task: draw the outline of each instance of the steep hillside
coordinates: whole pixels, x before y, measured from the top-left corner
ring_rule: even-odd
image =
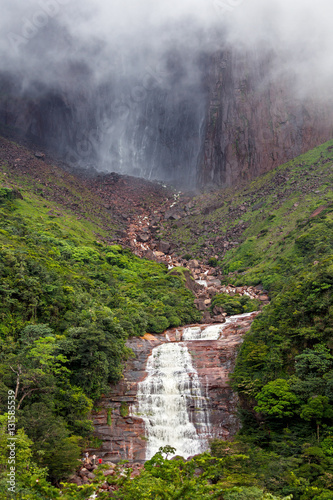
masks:
[[[193,200],[190,208],[185,206],[187,216],[165,225],[162,237],[175,242],[180,251],[195,256],[205,254],[222,280],[237,285],[261,285],[272,299],[255,321],[240,350],[232,383],[241,398],[241,413],[243,420],[242,439],[268,452],[267,461],[273,460],[276,453],[280,456],[281,465],[286,458],[294,460],[276,473],[271,473],[271,478],[262,479],[267,486],[285,494],[293,494],[296,499],[330,499],[332,493],[322,491],[332,488],[333,354],[333,293],[333,192],[333,140],[238,189],[229,190],[203,195]]]
[[[328,214],[333,198],[332,190],[333,162],[333,140],[281,166],[249,183],[244,183],[232,188],[209,192],[192,199],[190,203],[180,201],[174,208],[174,212],[179,214],[178,220],[172,220],[164,223],[164,228],[160,233],[160,237],[173,243],[179,254],[186,253],[199,258],[208,258],[215,257],[221,263],[225,275],[233,271],[244,272],[250,265],[252,274],[255,268],[260,269],[259,262],[275,259],[283,246],[285,252],[292,238],[292,230],[303,231],[302,225],[320,215],[323,210]]]
[[[244,500],[288,499],[301,500],[331,500],[333,469],[333,323],[332,319],[333,253],[332,167],[333,161],[333,140],[253,181],[236,188],[206,193],[193,198],[157,184],[118,175],[81,179],[60,169],[16,144],[1,139],[0,240],[1,305],[0,344],[0,390],[1,416],[0,491],[7,495],[6,477],[7,453],[6,413],[8,390],[13,391],[17,402],[17,484],[22,498],[87,498],[97,489],[100,498],[109,498],[102,488],[106,481],[114,487],[114,498],[124,499],[161,498]],[[75,468],[81,447],[93,443],[89,414],[101,394],[107,394],[109,384],[121,379],[122,362],[131,354],[125,345],[126,338],[198,321],[202,317],[194,306],[194,295],[185,288],[184,270],[169,272],[166,265],[140,258],[119,242],[133,247],[137,253],[156,259],[156,249],[162,247],[157,259],[178,263],[191,269],[195,257],[224,284],[256,286],[270,303],[264,306],[242,344],[233,378],[233,386],[240,398],[243,429],[234,443],[212,441],[210,452],[186,461],[165,459],[170,450],[165,449],[132,476],[133,468],[120,466],[111,471],[95,470],[89,486],[64,485],[62,493],[46,480],[57,484]],[[212,305],[232,309],[240,304],[237,294],[227,305],[224,294],[213,296]]]
[[[161,332],[170,327],[199,321],[201,316],[194,306],[194,297],[185,287],[181,276],[170,275],[166,266],[137,258],[129,250],[109,243],[115,232],[121,226],[103,205],[98,195],[91,193],[83,181],[35,157],[30,151],[1,140],[1,152],[5,159],[1,165],[0,212],[0,318],[1,377],[0,388],[1,412],[7,412],[7,394],[15,394],[18,435],[20,439],[17,451],[17,475],[22,474],[20,486],[23,492],[29,481],[27,467],[34,468],[41,477],[48,476],[56,481],[68,476],[77,464],[81,447],[92,439],[92,427],[88,415],[98,397],[108,391],[109,385],[122,377],[122,363],[132,352],[124,345],[129,336],[142,335],[147,331]],[[2,415],[1,448],[6,439],[6,418]],[[0,484],[1,491],[6,492],[6,477],[2,474]],[[5,445],[0,470],[7,464]]]

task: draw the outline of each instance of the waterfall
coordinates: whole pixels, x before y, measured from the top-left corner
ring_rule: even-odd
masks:
[[[152,353],[148,360],[146,369],[148,373],[147,378],[138,385],[138,405],[131,411],[144,420],[148,439],[146,455],[147,461],[163,446],[169,445],[176,448],[176,454],[186,458],[204,451],[208,448],[209,426],[209,417],[206,407],[206,399],[202,394],[200,382],[196,371],[193,366],[191,356],[186,346],[181,343],[165,343],[153,349]],[[195,423],[190,421],[188,408],[194,406]]]
[[[192,341],[217,340],[223,337],[223,330],[229,325],[235,323],[239,320],[243,318],[249,317],[252,313],[246,313],[227,317],[225,323],[207,326],[194,326],[185,328],[182,337],[182,341]]]
[[[162,447],[168,445],[176,448],[176,455],[180,455],[185,458],[202,452],[208,449],[208,439],[212,436],[208,408],[208,400],[204,395],[197,372],[193,365],[191,355],[187,346],[193,341],[215,341],[223,338],[223,332],[225,328],[243,319],[251,318],[252,312],[226,318],[225,324],[188,326],[173,335],[177,342],[172,342],[167,332],[165,336],[167,342],[155,347],[148,359],[146,368],[147,374],[146,378],[138,384],[137,403],[131,409],[132,415],[142,418],[145,422],[147,442],[146,455],[147,461]]]

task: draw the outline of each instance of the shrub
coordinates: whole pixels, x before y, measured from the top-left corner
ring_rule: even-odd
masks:
[[[223,308],[224,312],[230,315],[234,315],[241,314],[258,310],[260,302],[258,300],[254,300],[247,296],[241,296],[239,295],[231,296],[225,293],[221,293],[223,294],[218,294],[213,298],[211,306],[211,310],[212,312],[215,306]]]

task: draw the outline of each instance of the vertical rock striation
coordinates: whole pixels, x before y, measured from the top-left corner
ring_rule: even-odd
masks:
[[[308,82],[304,82],[305,92],[301,93],[299,81],[292,77],[292,69],[285,71],[282,56],[267,48],[251,49],[226,48],[221,34],[220,50],[212,54],[212,50],[165,48],[158,54],[150,54],[154,72],[147,64],[145,55],[138,52],[130,55],[136,60],[135,68],[128,58],[122,58],[106,69],[107,79],[97,80],[89,65],[81,62],[62,69],[62,79],[52,84],[39,82],[37,75],[22,87],[22,78],[11,74],[0,74],[0,131],[18,133],[25,138],[51,150],[70,165],[84,169],[91,168],[101,172],[115,172],[165,181],[185,189],[192,189],[198,186],[231,186],[243,179],[250,179],[273,168],[330,139],[333,133],[333,104],[318,96],[315,88],[310,93]]]
[[[232,49],[212,54],[206,81],[209,91],[210,100],[207,111],[205,140],[198,169],[198,183],[202,186],[212,185],[231,186],[243,179],[249,179],[268,171],[283,163],[332,138],[333,132],[333,103],[314,94],[312,99],[308,93],[301,95],[299,85],[293,77],[279,69],[279,57],[272,51],[238,50]],[[308,82],[304,82],[305,89]]]

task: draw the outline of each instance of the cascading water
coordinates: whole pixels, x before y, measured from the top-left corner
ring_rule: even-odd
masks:
[[[248,317],[251,313],[245,313],[243,314],[231,316],[226,319],[225,323],[202,327],[198,326],[190,327],[185,328],[182,337],[183,341],[217,340],[223,336],[223,330],[229,325],[235,323],[240,319]]]
[[[212,437],[209,419],[208,400],[203,394],[198,374],[193,365],[191,355],[186,344],[195,341],[215,341],[223,338],[223,330],[229,325],[251,316],[252,312],[227,318],[225,323],[221,324],[205,326],[190,326],[175,334],[176,340],[182,338],[181,342],[170,342],[170,336],[166,334],[167,343],[162,344],[153,349],[146,366],[147,376],[138,386],[137,398],[138,402],[132,409],[132,414],[143,419],[145,423],[147,440],[146,460],[150,459],[163,446],[170,445],[176,449],[176,454],[185,458],[205,451],[208,447],[208,439]],[[188,411],[194,407],[194,411]]]
[[[193,366],[190,354],[186,346],[181,343],[167,343],[154,348],[148,360],[146,369],[149,374],[144,381],[139,384],[138,393],[138,404],[133,413],[142,418],[145,422],[148,440],[146,455],[147,461],[163,446],[169,445],[176,448],[176,454],[186,458],[204,451],[208,448],[209,426],[209,417],[206,407],[206,400],[202,395],[200,382],[196,371]],[[190,421],[188,409],[193,404],[195,408],[195,423]]]

